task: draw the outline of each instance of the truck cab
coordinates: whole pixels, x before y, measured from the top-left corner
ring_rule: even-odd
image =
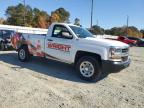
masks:
[[[49,28],[48,32],[46,36],[40,35],[21,34],[15,33],[16,34],[12,36],[12,44],[14,48],[18,51],[18,57],[20,61],[25,62],[29,60],[31,55],[36,56],[38,56],[52,59],[71,64],[75,64],[74,65],[81,78],[87,80],[95,80],[99,79],[102,72],[101,71],[102,67],[105,68],[103,64],[110,65],[117,67],[121,67],[125,68],[126,67],[130,64],[129,49],[129,45],[128,45],[124,43],[112,40],[102,39],[98,39],[93,36],[88,30],[81,27],[69,24],[61,23],[53,23]]]

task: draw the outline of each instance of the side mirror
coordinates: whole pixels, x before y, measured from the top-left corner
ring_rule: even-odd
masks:
[[[72,39],[74,37],[71,35],[67,32],[62,32],[62,36],[67,39]]]

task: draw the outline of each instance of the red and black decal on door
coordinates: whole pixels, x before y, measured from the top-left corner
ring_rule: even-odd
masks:
[[[51,49],[60,50],[60,51],[69,52],[71,48],[71,46],[69,45],[60,44],[51,42],[48,42],[48,46],[47,47]]]

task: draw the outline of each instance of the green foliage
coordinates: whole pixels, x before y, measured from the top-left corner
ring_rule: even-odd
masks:
[[[143,39],[144,37],[144,29],[141,29],[140,31],[142,34]]]
[[[64,22],[69,20],[70,14],[70,13],[63,8],[58,8],[60,9],[57,9],[51,13],[51,17],[52,16],[58,17],[56,18],[57,20],[55,21],[60,22]]]
[[[16,6],[9,6],[6,11],[6,14],[8,18],[7,19],[7,24],[16,25],[24,25],[24,13],[28,11],[22,4],[20,4]]]
[[[128,36],[140,37],[144,37],[144,30],[140,30],[140,31],[135,27],[134,26],[130,26],[127,28],[126,26],[120,27],[114,27],[110,29],[105,30],[99,26],[95,25],[89,30],[89,31],[94,34],[96,35],[100,34],[103,35],[104,34],[118,36],[126,36],[128,32]]]
[[[79,18],[75,18],[74,23],[74,25],[80,26],[80,19]]]
[[[132,26],[128,27],[128,28],[125,26],[121,27],[116,27],[106,30],[105,29],[105,34],[109,35],[122,36],[126,36],[128,32],[128,36],[142,37],[142,34],[136,27]]]
[[[47,28],[49,23],[48,24],[50,17],[47,13],[48,12],[42,11],[38,10],[40,9],[34,8],[32,12],[33,14],[33,20],[31,22],[33,23],[31,24],[33,27],[46,28]]]
[[[51,13],[51,17],[47,12],[43,11],[42,11],[36,8],[32,9],[29,5],[25,6],[23,4],[19,4],[15,6],[9,6],[6,11],[7,21],[6,19],[6,24],[10,25],[23,26],[38,27],[42,28],[46,28],[53,22],[64,22],[69,21],[70,13],[63,8],[56,9],[55,11]]]
[[[102,34],[101,35],[105,34],[104,33],[104,29],[99,26],[95,25],[93,26],[92,27],[89,31],[93,34],[96,35]]]
[[[141,29],[140,32],[143,33],[144,33],[144,29]]]
[[[0,24],[5,24],[6,21],[2,18],[0,18]]]
[[[114,35],[118,36],[122,35],[126,35],[127,32],[126,31],[125,27],[120,28],[118,27],[114,27],[109,30],[106,30],[105,34],[106,33],[108,32],[108,35]]]

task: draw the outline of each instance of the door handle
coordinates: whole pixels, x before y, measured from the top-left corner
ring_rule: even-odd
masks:
[[[54,41],[51,39],[47,39],[47,41]]]

